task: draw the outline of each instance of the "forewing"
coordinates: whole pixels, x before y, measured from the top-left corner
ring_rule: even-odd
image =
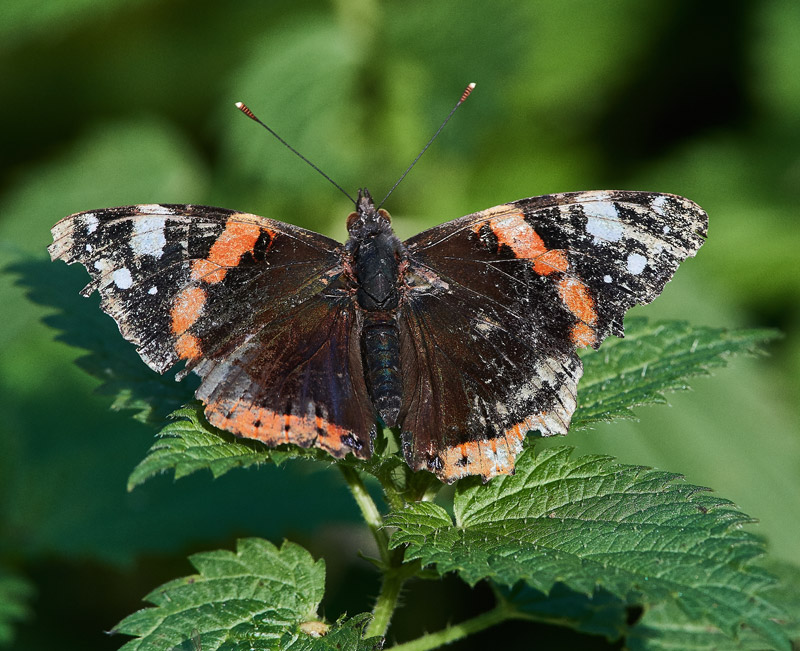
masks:
[[[269,395],[285,396],[281,377],[259,375],[260,368],[241,367],[241,358],[227,359],[274,321],[273,339],[287,345],[298,339],[292,329],[308,327],[285,320],[286,315],[309,303],[303,315],[320,327],[328,327],[344,345],[329,352],[343,365],[348,365],[350,329],[334,311],[340,308],[318,298],[342,273],[340,244],[324,236],[274,220],[220,208],[189,205],[162,205],[152,204],[85,212],[65,218],[53,228],[54,243],[49,247],[51,258],[83,263],[93,278],[82,293],[100,292],[102,309],[116,320],[123,336],[135,345],[144,362],[161,374],[181,360],[187,362],[180,376],[193,369],[202,377],[217,369],[213,387],[230,398],[232,388],[225,392],[226,384],[242,387],[241,373],[258,376],[262,385],[249,387],[246,399],[258,396],[264,405]],[[285,402],[280,409],[291,408],[287,415],[297,415],[301,402],[318,404],[359,392],[347,383],[350,379],[342,373],[331,381],[338,384],[313,395],[313,389],[306,390],[301,401]],[[235,433],[272,442],[276,421],[264,419],[263,427],[229,427]],[[282,436],[282,442],[308,441],[304,426],[298,421]],[[364,426],[363,418],[352,421],[354,440],[368,440],[370,426]],[[206,413],[214,423],[222,422],[209,403]],[[208,402],[202,387],[210,387],[207,377],[197,395]],[[229,380],[219,375],[220,367],[232,371]]]
[[[409,255],[406,300],[403,315],[404,376],[412,377],[404,397],[403,426],[409,460],[416,467],[427,465],[447,481],[469,474],[492,475],[511,472],[524,430],[537,428],[544,436],[566,432],[575,405],[574,390],[582,369],[574,349],[579,346],[598,346],[608,333],[621,336],[624,313],[634,304],[651,302],[661,291],[681,261],[697,252],[707,232],[707,215],[694,202],[673,195],[619,191],[554,194],[517,201],[458,219],[421,233],[405,242]],[[426,407],[441,396],[458,396],[470,398],[462,407],[440,405],[438,412]],[[487,379],[481,393],[472,386],[481,378]],[[438,375],[429,369],[449,368],[449,374]]]
[[[647,304],[658,296],[681,262],[696,253],[706,237],[708,221],[706,213],[689,199],[669,194],[623,191],[595,191],[548,195],[520,200],[461,218],[430,229],[412,238],[405,243],[411,253],[449,276],[468,279],[486,273],[487,265],[495,265],[488,273],[504,270],[514,274],[514,268],[529,264],[538,275],[558,284],[562,302],[576,318],[576,329],[572,336],[576,344],[598,346],[608,333],[622,337],[624,313],[635,304]],[[486,252],[496,254],[487,259]]]

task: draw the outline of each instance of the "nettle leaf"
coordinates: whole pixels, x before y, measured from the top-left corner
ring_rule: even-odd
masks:
[[[763,640],[752,629],[744,628],[737,639],[732,639],[707,620],[693,621],[672,602],[664,602],[646,610],[642,619],[631,630],[627,637],[626,646],[633,651],[693,651],[762,650],[766,648]],[[797,648],[800,641],[800,568],[781,562],[770,561],[764,565],[779,578],[779,582],[769,593],[770,600],[781,606],[790,619],[779,620],[784,630]]]
[[[498,477],[485,485],[472,479],[459,482],[454,501],[455,524],[444,508],[429,502],[415,503],[386,517],[385,524],[399,528],[391,537],[391,547],[407,545],[406,560],[420,559],[424,565],[435,565],[440,574],[456,571],[469,585],[486,578],[509,587],[521,582],[548,595],[558,582],[576,592],[591,595],[600,588],[632,605],[673,601],[695,622],[703,617],[731,637],[745,625],[777,648],[789,648],[786,637],[772,620],[783,615],[781,609],[766,600],[761,594],[775,579],[751,563],[765,551],[761,542],[741,527],[752,520],[732,507],[731,503],[681,481],[677,475],[636,466],[619,465],[608,457],[588,456],[571,459],[571,448],[544,449],[537,457],[530,446],[519,457],[515,476]]]
[[[736,639],[727,635],[707,619],[703,618],[693,620],[673,602],[664,602],[649,608],[641,623],[634,627],[626,639],[626,648],[632,651],[732,651],[737,650],[762,651],[773,647],[766,645],[764,639],[751,629],[744,628]]]
[[[361,639],[370,615],[361,615],[347,620],[341,619],[331,626],[320,622],[316,613],[324,593],[325,567],[323,560],[314,561],[310,554],[298,545],[286,541],[280,549],[261,538],[239,539],[236,553],[221,550],[193,555],[190,560],[199,573],[169,582],[150,593],[144,599],[155,605],[132,614],[119,623],[113,632],[137,636],[121,648],[126,651],[162,651],[166,649],[193,649],[199,645],[204,651],[265,650],[320,651],[334,648],[373,649],[381,642],[381,638]]]
[[[736,354],[755,354],[767,342],[778,337],[779,333],[773,330],[730,330],[693,326],[683,322],[650,323],[644,318],[626,319],[624,339],[609,337],[598,350],[590,350],[583,354],[584,374],[579,386],[578,407],[573,416],[571,429],[576,429],[597,421],[607,421],[617,418],[634,418],[631,407],[647,404],[665,403],[664,392],[688,389],[686,382],[692,376],[707,375],[710,368],[724,366],[729,356]]]
[[[30,613],[28,606],[28,601],[33,591],[32,585],[24,578],[4,570],[0,574],[0,645],[8,644],[14,640],[14,625],[28,617]]]
[[[150,449],[146,457],[138,464],[129,477],[128,484],[130,490],[157,474],[173,469],[176,480],[200,470],[208,469],[216,479],[235,467],[243,467],[272,462],[278,464],[289,458],[330,458],[319,449],[305,449],[291,445],[271,449],[258,441],[241,438],[212,426],[205,420],[200,402],[172,412],[170,417],[177,419],[158,432],[159,439]]]

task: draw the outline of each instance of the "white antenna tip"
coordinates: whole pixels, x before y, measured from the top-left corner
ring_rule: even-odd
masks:
[[[242,102],[236,102],[235,105],[237,109],[238,109],[254,121],[258,122],[258,120],[249,108]]]
[[[459,103],[460,103],[464,102],[474,89],[476,85],[474,82],[471,82],[466,88],[463,93],[459,101]]]

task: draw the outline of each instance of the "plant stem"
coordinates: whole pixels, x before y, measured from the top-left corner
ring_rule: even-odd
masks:
[[[424,635],[414,640],[393,646],[387,651],[428,651],[451,643],[500,623],[508,619],[514,618],[514,611],[509,609],[503,604],[498,604],[494,609],[458,624],[451,625],[437,632]]]
[[[384,492],[384,498],[391,510],[400,510],[405,506],[406,502],[402,492],[398,487],[396,482],[392,478],[389,473],[382,472],[376,476],[382,487]]]
[[[396,607],[403,584],[408,578],[419,570],[419,563],[403,564],[404,549],[389,550],[387,533],[383,528],[383,520],[375,503],[369,494],[359,474],[355,469],[339,464],[340,469],[353,496],[360,509],[363,516],[375,539],[383,565],[383,579],[380,592],[373,609],[373,617],[366,631],[367,636],[384,636]],[[392,486],[383,486],[387,492],[395,488]],[[394,494],[399,500],[399,495]]]
[[[396,608],[402,587],[408,577],[406,573],[402,571],[402,550],[395,550],[401,552],[395,555],[393,567],[388,568],[384,575],[381,590],[372,612],[373,617],[365,633],[365,637],[378,636],[384,636],[388,628],[393,614]]]
[[[341,464],[337,464],[342,473],[349,488],[376,542],[381,559],[386,566],[390,565],[392,561],[388,546],[388,537],[383,527],[383,520],[377,507],[356,470]]]

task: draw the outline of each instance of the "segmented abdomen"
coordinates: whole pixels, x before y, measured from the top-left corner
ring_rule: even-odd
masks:
[[[386,425],[391,427],[396,425],[401,405],[402,387],[400,372],[400,354],[399,333],[394,316],[390,313],[374,313],[366,312],[362,335],[363,353],[367,385],[374,405]]]

